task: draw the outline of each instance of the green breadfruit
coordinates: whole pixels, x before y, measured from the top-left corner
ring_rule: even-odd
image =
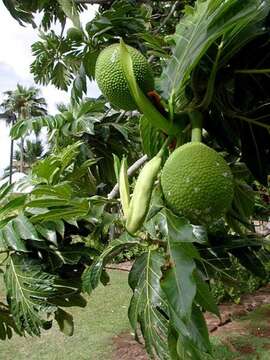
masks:
[[[232,172],[224,159],[216,151],[201,143],[197,142],[192,142],[184,145],[175,150],[167,160],[162,171],[161,178],[161,184],[166,205],[175,213],[184,216],[194,224],[207,225],[220,218],[225,214],[232,204],[234,189]]]
[[[95,76],[98,86],[105,97],[114,105],[124,110],[133,110],[137,108],[136,104],[131,95],[129,89],[120,60],[120,44],[113,44],[102,51],[99,56],[96,63]],[[137,50],[129,46],[127,46],[133,62],[133,68],[135,77],[138,84],[141,89],[145,94],[154,89],[154,79],[148,63],[145,57]]]

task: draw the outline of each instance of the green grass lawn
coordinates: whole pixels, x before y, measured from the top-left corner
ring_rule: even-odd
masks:
[[[217,332],[218,336],[212,336],[211,340],[213,344],[213,355],[214,359],[219,360],[270,360],[270,305],[264,305],[251,312],[247,315],[235,320],[231,323],[226,325]],[[211,358],[208,356],[207,360]]]
[[[65,359],[84,360],[111,360],[113,348],[112,340],[114,336],[129,329],[127,314],[128,306],[131,294],[127,284],[127,273],[119,271],[110,271],[111,283],[105,287],[101,285],[88,299],[88,305],[84,308],[74,308],[66,309],[74,315],[75,331],[73,337],[67,337],[61,333],[56,325],[49,331],[44,331],[40,338],[30,337],[23,338],[15,335],[11,340],[0,341],[0,360],[32,360],[37,359],[60,360]],[[260,307],[260,308],[226,326],[232,327],[210,338],[213,344],[213,358],[205,357],[205,359],[226,360],[270,360],[270,305]],[[0,282],[0,297],[3,292]],[[234,351],[226,345],[230,344]]]
[[[67,359],[82,360],[110,360],[113,349],[112,342],[112,337],[124,331],[129,329],[129,325],[127,315],[128,306],[131,294],[127,282],[127,273],[120,271],[110,271],[111,284],[105,287],[100,285],[90,297],[87,297],[88,303],[87,307],[83,308],[71,308],[66,310],[74,315],[75,329],[74,334],[71,338],[66,336],[61,333],[56,324],[50,331],[44,331],[40,338],[30,337],[25,338],[14,335],[12,340],[0,341],[0,360],[38,359],[59,360]],[[0,288],[0,295],[2,293]]]

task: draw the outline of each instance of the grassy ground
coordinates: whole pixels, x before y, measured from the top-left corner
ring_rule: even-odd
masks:
[[[47,332],[44,332],[41,338],[21,338],[15,335],[11,340],[0,342],[0,360],[34,360],[38,359],[51,360],[73,359],[80,360],[111,360],[113,350],[112,337],[129,329],[127,314],[128,305],[131,293],[127,285],[127,272],[110,271],[111,284],[106,287],[100,286],[88,300],[87,308],[79,308],[69,309],[75,320],[75,334],[71,337],[66,337],[58,330],[57,326]],[[265,305],[250,313],[246,316],[232,322],[220,328],[211,339],[214,351],[212,359],[219,360],[270,360],[270,305]],[[210,360],[209,356],[204,360]],[[1,283],[0,285],[0,296],[1,294]]]
[[[245,316],[226,325],[220,328],[211,339],[214,346],[214,359],[219,360],[270,360],[270,305],[266,305],[259,308]]]
[[[67,310],[74,316],[75,324],[75,331],[73,337],[66,337],[58,330],[57,326],[46,332],[39,338],[31,338],[33,337],[22,338],[15,336],[10,340],[4,341],[0,341],[0,360],[34,360],[38,359],[59,360],[65,359],[88,360],[107,360],[111,359],[112,345],[112,337],[129,328],[127,316],[128,305],[131,293],[128,289],[127,280],[127,273],[119,271],[110,271],[111,284],[105,288],[101,285],[88,299],[88,304],[86,308],[75,308]]]

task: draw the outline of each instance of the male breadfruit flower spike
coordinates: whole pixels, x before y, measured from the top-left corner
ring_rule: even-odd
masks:
[[[128,214],[126,222],[126,227],[127,231],[131,234],[135,234],[142,226],[144,222],[148,212],[154,184],[160,169],[162,161],[162,157],[165,149],[168,144],[171,140],[171,138],[168,138],[163,145],[161,149],[156,156],[151,159],[143,168],[140,173],[137,179],[129,207]]]
[[[129,184],[128,180],[127,167],[127,161],[126,157],[123,157],[121,164],[119,175],[119,187],[120,199],[124,216],[125,220],[127,218],[128,214],[130,199]]]

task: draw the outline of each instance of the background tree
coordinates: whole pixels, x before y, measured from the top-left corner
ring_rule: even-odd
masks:
[[[1,105],[1,106],[7,113],[11,113],[16,115],[17,120],[22,120],[25,122],[30,118],[35,116],[39,116],[47,113],[46,107],[46,103],[45,99],[39,96],[39,89],[32,87],[27,88],[22,86],[18,84],[16,90],[9,90],[4,93],[5,98]],[[23,166],[24,158],[23,156],[24,152],[24,137],[21,137],[20,142],[20,172],[24,172],[24,164]],[[12,168],[9,170],[12,171]]]
[[[14,149],[14,140],[11,136],[10,141],[10,151],[9,170],[9,184],[12,184],[13,163]],[[6,112],[2,114],[0,114],[0,119],[4,119],[5,120],[7,125],[14,125],[16,121],[16,116],[14,113]]]
[[[40,140],[32,141],[28,139],[25,141],[23,150],[24,166],[24,170],[29,169],[33,163],[34,164],[38,159],[40,159],[43,152],[43,148],[42,144]],[[20,151],[16,151],[15,154],[15,158],[19,163],[21,156]]]
[[[97,161],[96,167],[91,170],[96,179],[97,184],[97,188],[90,190],[88,194],[92,194],[98,192],[99,194],[106,195],[117,181],[114,168],[114,158],[121,158],[124,153],[127,156],[130,162],[134,162],[141,153],[141,149],[137,124],[137,116],[131,113],[127,114],[125,112],[117,111],[106,105],[105,99],[92,99],[86,98],[78,104],[63,105],[59,106],[60,112],[54,116],[48,115],[33,118],[26,122],[24,120],[18,121],[11,131],[12,137],[16,139],[39,130],[43,127],[47,129],[48,139],[49,151],[58,151],[79,140],[83,140],[83,146],[80,147],[80,160],[77,165],[89,159]]]

